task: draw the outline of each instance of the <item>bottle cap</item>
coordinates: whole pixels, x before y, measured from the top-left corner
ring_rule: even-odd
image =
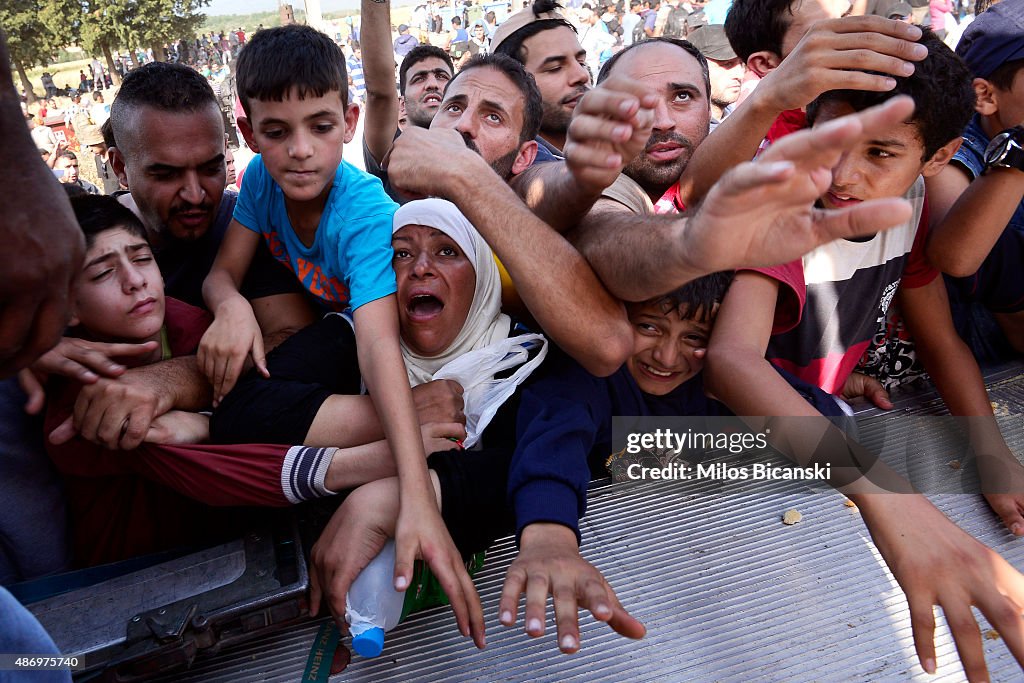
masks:
[[[360,634],[353,636],[352,643],[353,648],[361,657],[375,657],[379,656],[383,648],[384,638],[384,630],[378,627],[373,627]]]

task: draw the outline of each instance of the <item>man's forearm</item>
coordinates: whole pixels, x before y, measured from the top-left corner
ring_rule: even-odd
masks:
[[[152,387],[161,395],[161,407],[167,407],[161,413],[174,409],[192,411],[208,409],[212,402],[212,389],[206,378],[199,369],[195,355],[178,357],[128,370],[124,376],[127,381],[140,382]]]
[[[772,124],[781,112],[768,105],[755,89],[743,103],[697,146],[679,181],[679,195],[682,202],[689,207],[694,206],[702,200],[719,178],[734,166],[753,159]]]
[[[563,233],[575,226],[600,197],[600,190],[587,190],[580,185],[564,162],[548,162],[534,165],[514,178],[510,183],[512,187],[534,214],[558,232]]]
[[[479,183],[466,180],[453,182],[451,197],[486,240],[511,276],[520,297],[542,328],[558,345],[592,373],[601,376],[610,374],[618,369],[632,351],[632,332],[621,303],[607,291],[584,257],[563,237],[534,215],[505,183]]]
[[[613,295],[624,301],[643,301],[664,294],[708,272],[688,263],[682,248],[684,231],[689,219],[669,216],[638,216],[626,210],[613,209],[598,204],[568,236],[572,243],[584,256],[604,284]],[[608,205],[615,204],[608,199]]]
[[[364,118],[364,137],[367,149],[379,164],[390,148],[398,123],[398,95],[395,85],[394,55],[390,35],[390,2],[361,1],[361,27],[360,32],[366,96],[366,110]]]

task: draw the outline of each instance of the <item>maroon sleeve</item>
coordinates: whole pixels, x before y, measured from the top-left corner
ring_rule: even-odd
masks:
[[[203,335],[213,320],[211,314],[204,310],[170,297],[165,297],[165,317],[164,321],[172,356],[175,357],[195,354]]]
[[[281,474],[285,457],[290,447],[285,445],[246,444],[242,445],[183,445],[145,444],[132,451],[110,450],[77,436],[64,444],[56,445],[49,441],[48,434],[71,414],[80,385],[64,381],[57,386],[46,415],[44,436],[46,451],[62,476],[90,479],[128,475],[133,474],[166,486],[192,499],[214,506],[259,506],[282,507],[290,504],[282,491]]]
[[[772,330],[772,336],[789,331],[799,324],[806,299],[806,286],[801,258],[788,263],[773,267],[741,269],[746,271],[755,272],[777,280],[780,284]]]
[[[927,260],[926,253],[929,225],[929,212],[926,198],[910,254],[905,265],[901,282],[901,287],[910,288],[916,288],[924,286],[932,282],[939,275],[939,271]]]

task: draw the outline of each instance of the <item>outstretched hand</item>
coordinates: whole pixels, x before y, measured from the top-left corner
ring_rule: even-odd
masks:
[[[527,526],[522,533],[519,553],[507,572],[499,606],[500,622],[507,627],[515,626],[521,594],[526,593],[525,626],[527,635],[541,637],[545,630],[545,607],[548,595],[553,596],[559,648],[563,653],[575,653],[580,647],[578,608],[587,608],[597,620],[605,622],[620,635],[636,639],[642,638],[646,632],[644,626],[627,612],[608,583],[596,568],[580,556],[574,532],[567,527],[558,524],[538,523]]]
[[[310,554],[310,614],[317,617],[322,602],[326,600],[329,610],[342,630],[347,630],[345,619],[347,593],[352,583],[360,573],[384,547],[388,539],[392,538],[399,507],[397,478],[389,478],[368,483],[353,491],[335,512],[315,543]]]
[[[866,201],[855,206],[838,210],[817,209],[813,204],[831,185],[831,171],[843,153],[862,141],[878,135],[910,117],[914,106],[911,97],[899,96],[879,105],[785,137],[772,145],[757,161],[740,164],[717,182],[683,233],[685,255],[696,272],[705,272],[777,265],[799,258],[817,247],[837,239],[867,236],[910,220],[912,210],[908,202],[898,198]]]
[[[581,186],[593,192],[599,193],[612,184],[625,166],[642,152],[650,137],[654,120],[653,108],[658,105],[658,94],[642,83],[619,77],[612,77],[583,96],[573,113],[563,150],[568,168]]]
[[[940,606],[951,631],[967,678],[972,683],[988,680],[980,631],[971,607],[977,607],[998,633],[1019,664],[1024,665],[1024,577],[998,554],[964,532],[921,496],[882,494],[859,496],[856,500],[875,543],[906,595],[909,606],[916,652],[924,670],[933,674],[936,669],[934,638],[935,620],[934,605]]]
[[[443,589],[448,598],[462,635],[472,637],[477,647],[481,649],[485,647],[485,629],[481,604],[477,592],[458,551],[433,501],[424,504],[403,495],[396,531],[395,589],[403,591],[409,587],[412,578],[415,558],[420,558],[427,564]]]

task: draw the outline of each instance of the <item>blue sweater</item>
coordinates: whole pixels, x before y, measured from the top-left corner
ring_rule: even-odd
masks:
[[[625,365],[608,378],[594,377],[571,359],[559,354],[548,357],[543,370],[544,374],[523,390],[517,420],[517,444],[509,472],[509,500],[515,511],[517,537],[527,525],[540,522],[559,523],[573,529],[579,538],[578,520],[586,511],[586,494],[591,475],[588,460],[592,454],[603,459],[612,453],[612,416],[649,416],[730,415],[722,404],[705,396],[700,374],[665,396],[653,396],[642,392]]]

